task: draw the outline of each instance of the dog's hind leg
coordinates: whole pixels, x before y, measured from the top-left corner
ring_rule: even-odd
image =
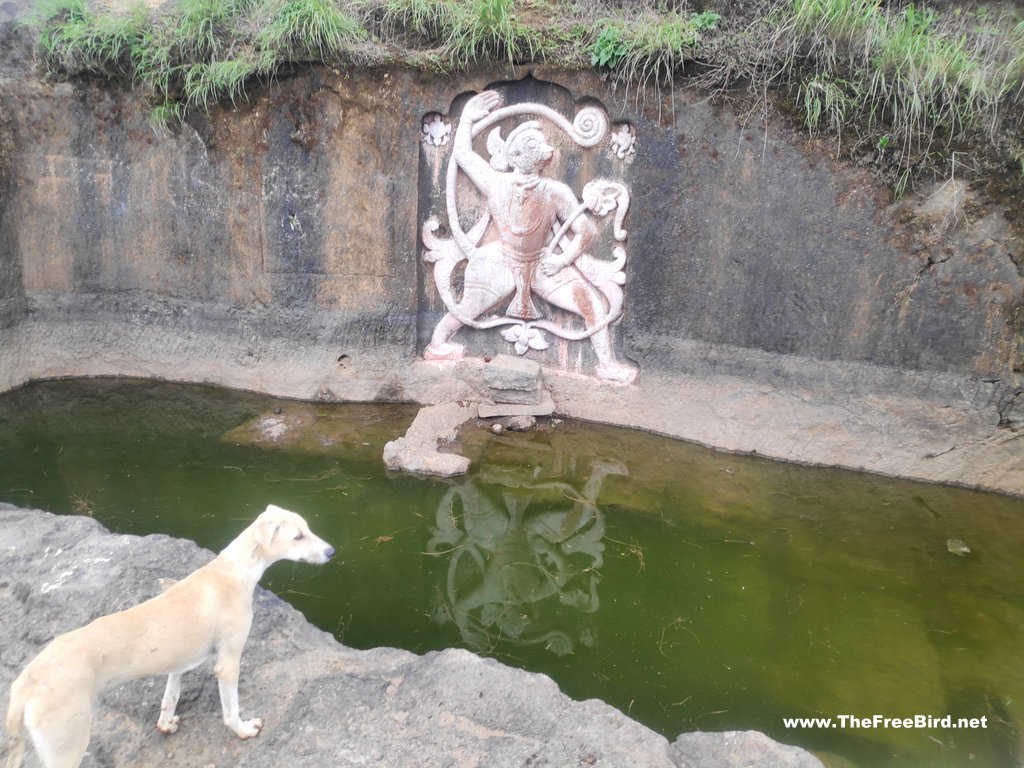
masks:
[[[175,672],[168,675],[166,687],[162,698],[160,715],[156,726],[159,731],[168,734],[172,734],[176,732],[179,722],[179,718],[175,712],[180,696],[182,677],[182,672]]]
[[[16,680],[11,689],[6,723],[8,738],[7,757],[4,763],[5,768],[20,768],[23,759],[25,734],[24,717],[25,704],[20,684],[20,680]]]
[[[68,696],[59,702],[47,702],[31,701],[26,708],[26,727],[44,768],[78,768],[89,744],[91,727],[91,696]]]

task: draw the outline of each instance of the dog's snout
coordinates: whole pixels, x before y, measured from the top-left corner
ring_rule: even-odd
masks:
[[[329,560],[329,559],[333,558],[334,554],[335,554],[335,550],[332,546],[328,545],[324,551],[325,558]]]

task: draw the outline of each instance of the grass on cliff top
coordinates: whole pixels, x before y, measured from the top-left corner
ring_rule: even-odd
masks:
[[[792,105],[809,132],[836,135],[841,150],[890,170],[898,188],[921,170],[939,167],[964,146],[981,147],[1002,166],[1024,171],[1024,17],[983,7],[937,11],[927,6],[871,0],[777,0],[763,3],[705,2],[699,11],[683,0],[222,0],[181,0],[158,11],[141,1],[122,12],[99,12],[84,0],[41,0],[34,17],[42,58],[51,72],[60,76],[90,75],[125,80],[152,93],[156,125],[182,119],[188,111],[246,98],[248,91],[294,63],[323,62],[336,67],[377,65],[395,61],[445,72],[493,62],[511,65],[540,60],[571,69],[593,67],[638,99],[688,81],[726,99],[737,93],[777,94],[776,102]]]
[[[181,0],[168,14],[155,11],[140,0],[123,13],[97,12],[84,0],[43,0],[37,7],[33,22],[39,30],[39,51],[49,72],[65,76],[86,75],[128,80],[151,93],[156,103],[153,114],[155,126],[183,118],[188,109],[205,109],[216,102],[244,100],[248,86],[268,80],[287,64],[338,60],[369,37],[359,18],[329,0]]]
[[[542,30],[524,19],[515,0],[475,0],[457,3],[440,0],[387,0],[381,3],[364,1],[361,5],[369,21],[377,15],[381,39],[390,39],[411,36],[433,48],[429,59],[432,65],[441,70],[462,69],[479,62],[490,60],[506,61],[510,64],[543,58],[548,43]]]
[[[941,14],[930,8],[911,5],[884,8],[871,0],[792,0],[787,15],[779,15],[770,48],[779,62],[779,83],[796,92],[796,103],[810,132],[826,131],[843,139],[847,135],[862,150],[873,150],[900,168],[902,182],[916,163],[927,162],[930,155],[956,149],[970,140],[1004,144],[1008,161],[1015,161],[1024,175],[1024,135],[1021,131],[1024,113],[1024,21],[1011,15],[991,15],[982,9]]]

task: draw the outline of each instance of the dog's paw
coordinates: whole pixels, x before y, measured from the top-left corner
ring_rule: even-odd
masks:
[[[241,739],[246,739],[254,737],[258,735],[263,725],[262,719],[258,718],[255,718],[250,720],[241,722],[240,726],[236,731],[238,735]]]
[[[156,726],[159,731],[165,734],[173,734],[177,731],[180,720],[179,716],[174,716],[167,721],[162,720],[158,721],[157,726]]]

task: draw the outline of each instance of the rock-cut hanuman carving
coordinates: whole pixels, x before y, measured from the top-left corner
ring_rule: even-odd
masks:
[[[598,361],[596,374],[599,379],[628,383],[636,380],[637,369],[614,358],[609,328],[622,314],[626,231],[621,227],[629,206],[628,190],[619,182],[599,179],[585,185],[581,201],[566,183],[540,175],[555,153],[537,120],[522,121],[503,138],[497,126],[487,136],[488,161],[472,149],[472,139],[502,119],[523,114],[543,117],[568,134],[581,147],[595,146],[607,133],[607,118],[601,110],[590,106],[580,111],[572,124],[556,112],[540,104],[523,104],[500,108],[500,95],[488,90],[467,101],[453,139],[453,154],[447,173],[446,200],[452,239],[437,238],[438,221],[432,218],[425,223],[422,234],[427,250],[424,259],[433,263],[435,284],[448,311],[435,328],[423,357],[434,360],[462,359],[463,346],[450,341],[461,327],[498,328],[519,354],[549,347],[545,332],[570,341],[589,338]],[[486,211],[468,232],[462,230],[457,209],[456,184],[461,170],[486,199]],[[595,258],[587,252],[597,240],[598,230],[595,220],[609,215],[616,210],[613,233],[617,242],[610,259]],[[534,299],[538,298],[581,318],[583,330],[570,328],[546,318]],[[457,300],[451,276],[460,261],[466,261],[462,294]],[[480,244],[489,229],[497,234],[491,241]],[[484,316],[505,304],[504,315]]]

